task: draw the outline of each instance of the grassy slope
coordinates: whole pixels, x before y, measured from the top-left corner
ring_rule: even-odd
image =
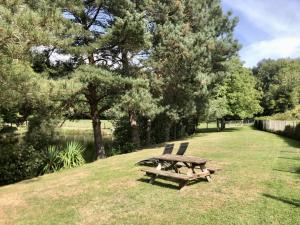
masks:
[[[143,181],[145,177],[134,164],[138,160],[161,153],[162,148],[148,149],[134,153],[113,157],[83,166],[83,167],[45,176],[0,188],[0,224],[167,224],[299,224],[300,220],[300,146],[299,142],[271,134],[246,128],[219,133],[202,133],[190,139],[190,146],[186,154],[199,156],[214,160],[208,163],[211,167],[223,168],[214,176],[214,180],[211,184],[204,181],[187,187],[184,191],[179,192],[171,183],[162,181],[153,186]]]

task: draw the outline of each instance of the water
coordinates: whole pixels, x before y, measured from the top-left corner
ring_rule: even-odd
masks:
[[[95,157],[94,143],[93,134],[92,132],[78,132],[74,133],[62,133],[57,136],[57,140],[56,140],[59,146],[65,146],[68,142],[73,141],[77,142],[83,145],[85,149],[84,156],[86,162],[90,162],[94,161]],[[103,135],[103,140],[106,152],[108,153],[110,150],[112,143],[112,136],[110,135]]]

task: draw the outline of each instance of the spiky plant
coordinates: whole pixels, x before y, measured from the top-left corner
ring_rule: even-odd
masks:
[[[61,170],[62,165],[60,157],[60,153],[57,147],[55,146],[49,146],[46,152],[45,157],[45,162],[44,166],[42,170],[43,173],[50,173],[58,171],[60,168]]]
[[[75,142],[68,142],[66,147],[61,153],[60,151],[60,156],[59,156],[63,166],[61,167],[66,168],[73,168],[84,164],[85,162],[84,158],[83,157],[84,148],[81,143]]]

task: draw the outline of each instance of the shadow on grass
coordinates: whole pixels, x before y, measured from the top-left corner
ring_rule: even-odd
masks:
[[[178,182],[175,182],[174,180],[174,184],[162,182],[162,179],[159,178],[155,179],[154,183],[152,184],[149,183],[150,179],[151,178],[141,178],[137,180],[137,181],[145,183],[148,183],[149,185],[156,186],[156,185],[162,187],[176,190],[180,190]],[[196,179],[198,180],[190,181],[186,186],[186,187],[202,182],[207,182],[206,179]],[[164,181],[166,181],[165,178]]]
[[[281,197],[278,197],[273,195],[267,194],[263,194],[264,197],[270,198],[274,200],[280,201],[287,204],[291,205],[295,207],[300,207],[300,200],[293,199],[289,199]]]
[[[175,184],[165,183],[162,182],[157,180],[157,178],[153,184],[150,184],[149,181],[151,180],[148,178],[141,178],[137,180],[137,181],[145,183],[149,183],[147,184],[154,186],[153,187],[157,185],[158,186],[171,189],[179,190],[179,189],[178,185]]]
[[[297,168],[291,168],[288,170],[274,169],[274,171],[285,172],[289,173],[300,174],[300,167],[295,167]]]
[[[277,157],[281,159],[292,160],[300,160],[300,158],[298,157]]]
[[[241,129],[240,127],[236,128],[224,128],[226,129],[222,131],[218,131],[218,129],[216,128],[203,128],[197,129],[197,133],[199,134],[200,133],[208,133],[221,132],[219,133],[224,132],[233,132],[237,131]]]
[[[285,137],[278,135],[280,137],[290,146],[295,148],[299,148],[297,149],[300,153],[300,142],[297,140],[292,139],[287,137]]]
[[[21,181],[19,182],[24,184],[33,183],[41,180],[41,179],[40,175],[39,177],[36,177],[34,178]]]
[[[282,139],[290,146],[296,148],[295,150],[298,151],[300,151],[300,141],[292,138],[288,136],[284,136],[283,134],[261,130],[253,126],[252,125],[252,129],[255,130],[262,132],[266,132],[271,133],[275,135],[276,135]],[[287,151],[280,151],[283,152],[295,153],[297,152]]]

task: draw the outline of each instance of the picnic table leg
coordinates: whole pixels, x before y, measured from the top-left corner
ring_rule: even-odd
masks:
[[[159,162],[157,168],[156,166],[156,170],[161,170],[162,168],[162,164],[163,163]]]
[[[153,184],[157,176],[158,175],[155,174],[151,175],[151,177],[149,181],[150,184]],[[161,170],[162,166],[161,160],[160,162],[159,160],[158,167],[157,165],[156,170]]]
[[[150,184],[153,184],[157,176],[158,175],[153,174],[152,176],[151,174],[151,177],[149,181]]]
[[[209,170],[205,167],[205,164],[201,164],[203,165],[200,165],[200,168],[202,172],[209,172],[209,174],[210,174]],[[209,183],[210,181],[211,183],[212,179],[210,175],[209,175],[205,176],[205,177]]]

